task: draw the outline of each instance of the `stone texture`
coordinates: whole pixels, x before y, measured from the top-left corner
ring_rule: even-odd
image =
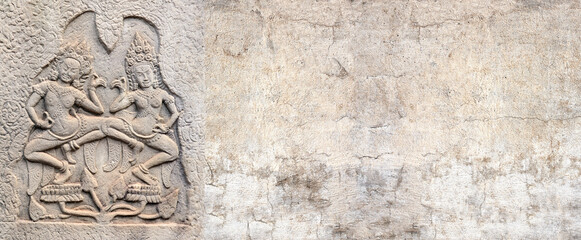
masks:
[[[204,232],[207,239],[235,238],[278,239],[384,239],[388,238],[441,239],[499,239],[573,239],[581,237],[579,137],[580,21],[577,1],[337,1],[210,1],[207,5],[205,36],[206,52],[207,156],[211,172],[205,194],[208,219]]]
[[[174,1],[110,1],[12,1],[0,3],[0,60],[0,105],[2,109],[0,144],[4,153],[0,159],[0,235],[15,239],[40,236],[95,238],[161,238],[166,235],[180,239],[523,239],[581,239],[581,154],[579,85],[581,66],[581,5],[576,1],[338,1],[252,1],[248,0]],[[179,161],[194,163],[183,167],[183,174],[190,184],[181,196],[189,205],[182,210],[189,224],[148,224],[135,226],[118,224],[31,222],[27,219],[27,200],[22,151],[30,126],[23,109],[33,79],[57,52],[67,21],[86,10],[94,11],[102,43],[110,49],[123,33],[117,31],[124,17],[138,15],[151,20],[160,31],[160,68],[170,91],[181,97],[184,113],[178,121],[183,154]]]
[[[201,236],[203,216],[203,185],[201,167],[204,160],[203,147],[203,119],[204,115],[203,77],[203,4],[198,2],[138,1],[7,1],[0,3],[1,35],[0,56],[4,64],[0,68],[3,78],[1,84],[2,124],[0,146],[5,150],[0,162],[2,181],[0,185],[0,232],[3,239],[49,238],[53,239],[136,238],[195,238]],[[192,29],[190,23],[199,27]],[[185,56],[177,52],[188,52]]]

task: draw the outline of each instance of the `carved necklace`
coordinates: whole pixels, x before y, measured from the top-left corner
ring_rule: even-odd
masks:
[[[158,91],[149,91],[151,92],[139,91],[139,90],[135,92],[140,96],[148,99],[148,101],[152,99],[156,99],[157,98],[159,94]]]
[[[159,108],[161,105],[161,101],[159,91],[155,91],[155,90],[151,92],[137,91],[136,91],[138,95],[139,96],[146,99],[148,104],[155,108]]]
[[[57,95],[57,99],[59,100],[59,104],[55,105],[55,106],[53,114],[57,117],[64,115],[64,103],[62,102],[64,97],[69,95],[73,92],[68,89],[64,88],[59,89],[56,85],[57,84],[49,84],[49,91],[56,95]]]
[[[56,93],[59,97],[60,98],[67,96],[72,94],[72,92],[76,89],[68,89],[73,87],[64,87],[60,86],[59,85],[60,89],[55,86],[56,85],[57,85],[56,83],[54,84],[49,85],[50,89],[53,93]]]

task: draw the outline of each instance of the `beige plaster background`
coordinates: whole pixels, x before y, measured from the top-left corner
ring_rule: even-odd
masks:
[[[204,232],[207,239],[405,239],[573,239],[581,237],[581,112],[580,81],[581,7],[578,1],[332,1],[209,1],[207,5],[205,34],[206,56],[206,157],[210,167],[205,193],[206,223]]]

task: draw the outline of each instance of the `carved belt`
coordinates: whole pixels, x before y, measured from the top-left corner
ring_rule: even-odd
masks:
[[[78,125],[75,130],[71,135],[65,136],[61,136],[56,134],[49,129],[48,132],[49,134],[57,139],[62,141],[67,140],[72,138],[78,134],[82,127],[82,122],[84,122],[77,114],[72,108],[71,111],[71,112],[73,115],[78,121]]]

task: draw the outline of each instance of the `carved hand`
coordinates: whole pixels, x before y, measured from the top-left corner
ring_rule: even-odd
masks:
[[[43,129],[47,129],[51,128],[54,124],[54,123],[53,119],[49,116],[48,112],[44,112],[43,115],[43,119],[39,119],[36,123],[36,125]]]
[[[127,82],[126,78],[122,77],[114,80],[110,83],[110,88],[118,88],[122,91],[125,91],[127,88]]]
[[[47,129],[51,128],[53,124],[45,120],[43,120],[39,122],[38,121],[37,126],[38,126],[43,129]]]
[[[91,83],[91,87],[93,88],[97,88],[95,87],[101,86],[105,87],[106,86],[106,82],[105,79],[102,78],[95,74],[94,73],[92,79]]]
[[[169,127],[165,124],[162,123],[158,123],[154,125],[153,132],[160,133],[165,133],[169,132]]]

